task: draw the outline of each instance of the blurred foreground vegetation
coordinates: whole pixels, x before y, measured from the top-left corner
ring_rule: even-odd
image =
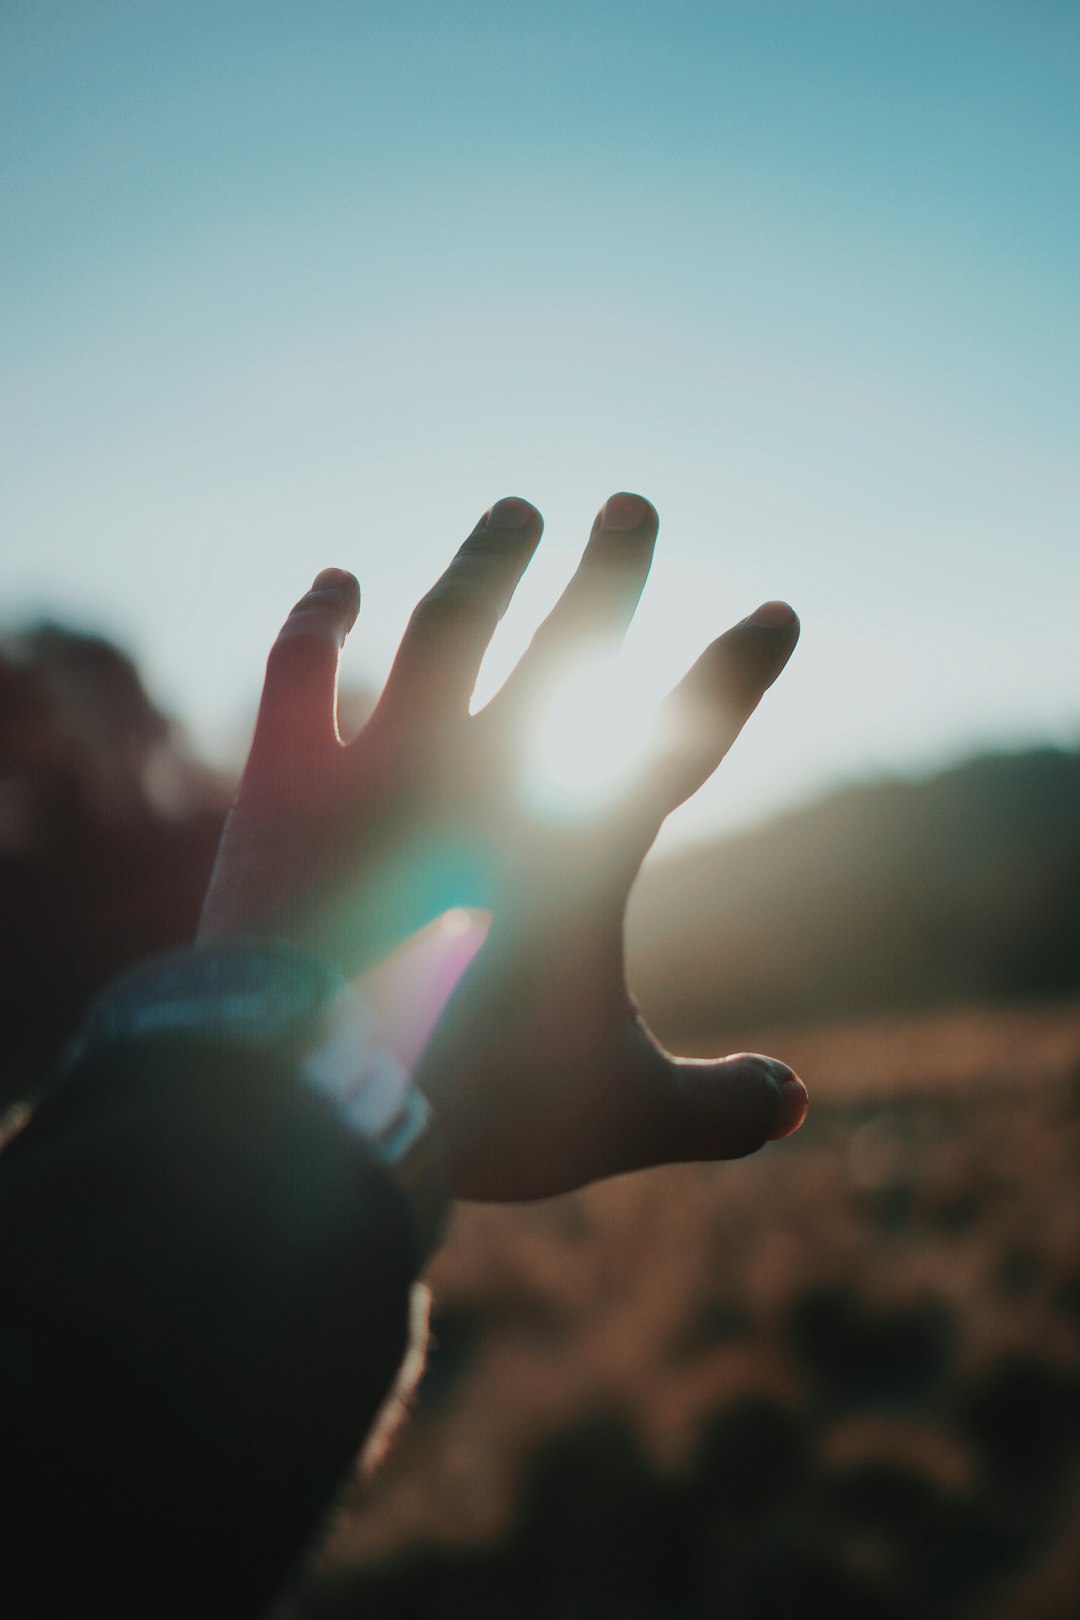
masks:
[[[385,1620],[512,1616],[517,1620],[794,1620],[980,1616],[992,1620],[1070,1620],[1080,1591],[1080,1001],[1050,1011],[947,1015],[791,1033],[785,1055],[817,1058],[811,1118],[798,1136],[738,1165],[674,1167],[605,1184],[551,1203],[516,1210],[464,1208],[432,1275],[434,1349],[415,1415],[379,1476],[354,1488],[300,1612],[316,1620],[359,1615]]]

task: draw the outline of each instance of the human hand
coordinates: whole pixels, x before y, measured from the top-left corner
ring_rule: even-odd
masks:
[[[415,1076],[443,1124],[452,1186],[463,1198],[515,1200],[547,1196],[617,1173],[667,1162],[741,1157],[798,1129],[807,1111],[807,1091],[791,1070],[775,1059],[745,1052],[710,1063],[676,1058],[663,1049],[641,1019],[626,984],[623,939],[626,902],[635,876],[664,819],[712,774],[763,694],[783,669],[798,639],[799,622],[787,604],[770,601],[710,645],[659,709],[660,745],[636,782],[611,806],[554,824],[516,810],[502,825],[506,846],[489,933],[439,1020]],[[642,498],[620,493],[600,513],[581,566],[510,680],[485,711],[519,775],[529,701],[561,661],[620,639],[633,615],[651,563],[659,520]]]
[[[200,940],[242,935],[288,939],[353,975],[451,905],[484,903],[494,862],[489,822],[497,821],[495,739],[483,719],[467,712],[473,686],[488,643],[541,536],[542,520],[529,503],[508,498],[486,512],[450,567],[414,611],[380,702],[359,735],[345,743],[337,727],[337,673],[340,650],[359,613],[359,587],[352,573],[325,568],[290,614],[271,648],[252,746],[223,835],[199,927]]]
[[[713,643],[663,707],[668,746],[633,792],[610,814],[555,829],[529,814],[518,793],[525,720],[550,673],[575,651],[617,641],[632,616],[651,562],[657,515],[640,497],[619,495],[605,504],[574,578],[501,692],[475,716],[467,708],[486,645],[541,535],[541,517],[527,502],[497,502],[414,613],[376,711],[358,738],[343,746],[335,724],[336,659],[359,605],[355,579],[340,570],[326,570],[290,616],[270,655],[256,734],[207,899],[200,937],[260,932],[289,937],[354,971],[448,905],[487,903],[495,910],[491,933],[440,1023],[417,1074],[441,1121],[454,1191],[466,1197],[528,1198],[661,1160],[739,1156],[797,1127],[806,1109],[805,1091],[780,1063],[746,1055],[714,1064],[688,1063],[665,1054],[638,1019],[623,976],[622,914],[636,871],[666,814],[704,782],[792,651],[799,627],[789,608],[772,603]]]

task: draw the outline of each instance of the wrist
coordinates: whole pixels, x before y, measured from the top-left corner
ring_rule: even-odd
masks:
[[[392,1178],[407,1201],[415,1228],[421,1266],[442,1240],[451,1201],[445,1175],[441,1138],[428,1103],[399,1059],[380,1042],[375,1014],[334,968],[277,940],[231,938],[173,951],[140,964],[116,981],[92,1007],[79,1046],[174,1033],[233,1043],[247,1051],[266,1051],[292,1065],[301,1081],[330,1100],[343,1123]]]

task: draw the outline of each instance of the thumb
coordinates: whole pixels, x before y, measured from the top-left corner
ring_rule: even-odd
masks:
[[[739,1158],[755,1152],[768,1141],[782,1139],[800,1128],[808,1111],[808,1094],[800,1078],[782,1062],[759,1054],[739,1053],[717,1061],[673,1060],[671,1076],[676,1097],[670,1158],[682,1162]]]
[[[356,578],[344,569],[326,568],[317,575],[310,589],[292,609],[269,652],[253,747],[265,764],[286,766],[296,754],[339,741],[336,724],[336,684],[340,651],[359,611],[360,593]]]

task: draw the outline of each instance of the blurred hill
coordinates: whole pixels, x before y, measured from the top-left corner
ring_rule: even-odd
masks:
[[[133,661],[104,639],[46,621],[0,635],[0,1025],[0,1104],[31,1092],[66,1044],[93,993],[134,959],[192,937],[232,787],[197,760],[181,731],[148,697]]]
[[[1043,749],[1018,754],[980,757],[923,781],[889,780],[851,787],[744,834],[647,865],[634,894],[630,928],[631,981],[647,1016],[666,1040],[687,1042],[760,1023],[796,1023],[1068,992],[1080,988],[1080,753]]]
[[[62,1052],[93,996],[130,962],[192,939],[235,781],[201,761],[183,729],[152,700],[132,659],[103,637],[48,620],[0,630],[0,1008],[0,1107],[33,1093]],[[354,687],[339,696],[339,721],[346,736],[361,727],[371,709],[371,693]]]

